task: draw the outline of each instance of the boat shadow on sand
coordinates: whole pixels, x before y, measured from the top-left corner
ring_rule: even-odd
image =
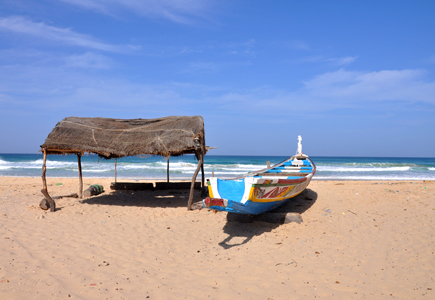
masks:
[[[278,227],[284,224],[295,222],[299,224],[303,222],[302,214],[312,206],[317,201],[317,193],[311,189],[307,189],[299,195],[291,199],[284,205],[270,212],[254,216],[243,215],[241,214],[228,213],[227,218],[227,223],[223,226],[224,233],[229,234],[219,245],[225,249],[227,249],[248,243],[254,236],[258,236],[266,232],[269,232]]]

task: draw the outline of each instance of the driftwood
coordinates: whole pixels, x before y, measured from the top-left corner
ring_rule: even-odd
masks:
[[[47,194],[49,198],[51,198],[54,204],[54,208],[55,206],[54,200],[60,199],[66,197],[77,198],[79,197],[77,193],[72,193],[68,195],[57,196],[51,197]],[[40,208],[44,210],[48,210],[51,206],[46,198],[43,198],[40,202]],[[45,190],[41,190],[41,191],[44,195],[44,197],[46,197],[46,196],[43,191]]]
[[[50,208],[50,211],[53,212],[55,211],[55,204],[54,200],[50,197],[46,190],[42,189],[41,188],[41,193],[43,194],[45,198],[44,199],[46,200],[46,204],[47,208],[46,209]],[[40,207],[43,209],[45,209],[42,206]]]
[[[84,195],[85,197],[89,197],[91,196],[100,194],[104,192],[104,187],[101,185],[91,185],[89,188],[84,191]]]
[[[192,210],[199,210],[203,209],[203,205],[202,201],[198,201],[198,202],[193,203],[191,207]]]
[[[251,215],[232,213],[227,213],[227,222],[250,223],[257,221],[258,222],[263,222],[277,224],[285,224],[293,222],[300,223],[302,222],[302,216],[298,213],[272,213],[268,212],[270,213],[265,213],[257,215]]]

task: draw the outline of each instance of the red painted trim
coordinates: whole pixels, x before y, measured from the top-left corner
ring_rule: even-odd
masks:
[[[204,201],[206,207],[216,206],[225,207],[225,204],[223,199],[217,198],[211,198],[207,197]]]

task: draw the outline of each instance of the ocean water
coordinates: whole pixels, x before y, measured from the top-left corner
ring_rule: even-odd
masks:
[[[390,158],[368,157],[311,157],[318,168],[313,180],[435,180],[435,158]],[[243,174],[265,168],[268,160],[272,165],[288,158],[276,156],[228,156],[206,155],[204,163],[205,176],[210,177],[213,171],[215,177],[226,178],[236,177]],[[117,160],[117,179],[166,179],[166,170],[167,164],[166,159],[159,156],[127,157]],[[0,176],[40,177],[42,173],[43,154],[0,154]],[[47,177],[78,177],[77,155],[48,155],[47,160]],[[109,160],[100,159],[94,155],[82,156],[82,171],[84,177],[105,178],[115,178],[115,159]],[[170,158],[170,179],[191,179],[197,165],[197,161],[193,155]]]

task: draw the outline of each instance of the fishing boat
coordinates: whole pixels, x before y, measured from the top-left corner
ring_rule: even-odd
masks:
[[[305,190],[316,171],[316,167],[309,157],[302,153],[301,136],[298,136],[298,145],[297,154],[273,166],[232,179],[221,179],[214,177],[207,179],[208,191],[209,197],[203,200],[203,206],[213,210],[252,215],[255,215],[270,211],[282,205]]]

